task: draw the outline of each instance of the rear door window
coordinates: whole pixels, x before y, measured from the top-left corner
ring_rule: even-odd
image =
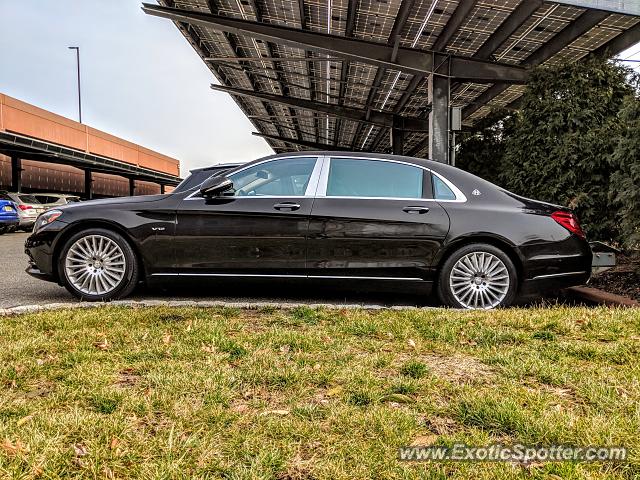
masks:
[[[337,158],[331,158],[326,193],[326,197],[356,197],[379,198],[423,198],[423,184],[425,176],[425,170],[419,167],[402,163],[380,160]]]
[[[434,198],[437,200],[456,200],[456,195],[446,183],[440,178],[436,174],[432,175]]]

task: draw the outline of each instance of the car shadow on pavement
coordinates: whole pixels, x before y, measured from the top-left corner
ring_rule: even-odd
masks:
[[[391,306],[413,306],[417,307],[438,306],[438,301],[423,288],[414,288],[409,290],[392,285],[371,285],[371,282],[355,281],[328,284],[322,281],[278,280],[269,279],[251,280],[217,279],[196,280],[181,279],[174,281],[139,286],[132,295],[132,299],[145,299],[149,298],[171,300],[214,300],[236,302],[308,303],[313,304],[325,303]]]

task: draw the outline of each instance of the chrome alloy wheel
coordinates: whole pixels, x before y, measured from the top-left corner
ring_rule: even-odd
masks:
[[[98,235],[90,235],[77,239],[68,250],[65,261],[65,268],[68,281],[80,292],[90,295],[104,295],[114,290],[122,281],[125,274],[126,260],[123,252],[116,242],[106,236]]]
[[[509,273],[503,261],[491,253],[479,251],[470,253],[460,258],[452,268],[449,278],[449,283],[451,291],[458,302],[464,307],[470,309],[490,309],[499,305],[507,295],[510,284],[510,278]]]

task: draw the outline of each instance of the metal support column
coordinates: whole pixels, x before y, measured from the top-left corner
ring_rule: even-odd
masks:
[[[398,116],[394,117],[394,122],[393,126],[391,130],[391,142],[392,150],[393,154],[398,155],[404,155],[404,130],[403,119]]]
[[[450,163],[449,132],[449,118],[450,78],[431,75],[429,78],[429,98],[432,108],[429,118],[429,158],[433,160],[448,164]]]
[[[133,178],[129,178],[129,196],[133,196],[135,194],[135,190],[136,186],[135,185],[135,181]]]
[[[164,184],[160,184],[160,194],[164,194],[165,192],[165,186]]]
[[[84,172],[85,176],[85,186],[84,190],[87,201],[93,199],[93,194],[92,183],[93,183],[91,170],[87,168]]]
[[[11,156],[11,188],[13,192],[21,192],[22,184],[22,166],[21,159],[16,156]]]

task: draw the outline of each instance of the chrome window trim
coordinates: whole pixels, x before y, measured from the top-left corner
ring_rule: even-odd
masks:
[[[330,157],[326,156],[322,158],[322,168],[321,173],[315,195],[317,197],[326,197],[326,191],[328,182],[328,178],[330,165]]]
[[[260,162],[245,166],[234,172],[230,175],[234,175],[248,169],[265,163],[296,158],[315,158],[315,164],[306,190],[304,195],[293,195],[289,196],[277,195],[271,195],[251,196],[235,197],[238,198],[313,198],[314,196],[313,192],[316,190],[322,163],[324,157],[315,155],[296,155],[292,156],[266,159]],[[199,195],[200,192],[198,184],[195,191],[183,199],[186,200],[202,200],[205,198]]]
[[[316,192],[321,173],[323,166],[324,161],[324,157],[317,157],[306,189],[304,193],[301,197],[314,197]],[[313,157],[308,157],[300,156],[299,158],[311,158]]]
[[[390,159],[371,157],[358,157],[346,155],[338,156],[325,156],[324,163],[319,185],[316,193],[316,197],[343,199],[366,199],[389,200],[412,200],[431,201],[445,203],[463,203],[467,201],[467,198],[461,190],[450,181],[439,173],[423,166],[408,162]],[[452,191],[456,197],[454,200],[440,199],[415,198],[411,197],[372,197],[350,196],[330,196],[326,195],[330,167],[330,163],[333,158],[340,159],[350,159],[378,161],[401,164],[425,170],[436,176],[446,184]]]

